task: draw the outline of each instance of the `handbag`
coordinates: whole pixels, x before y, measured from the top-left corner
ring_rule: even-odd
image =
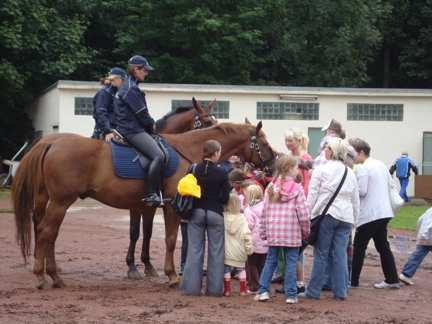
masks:
[[[404,201],[400,196],[397,190],[397,188],[389,174],[388,181],[388,186],[390,202],[393,213],[395,213],[403,206],[404,202]]]
[[[184,196],[180,195],[178,191],[177,191],[172,202],[172,206],[175,213],[181,217],[182,219],[187,220],[192,216],[193,210],[193,199],[194,197],[190,195],[186,195]],[[196,166],[196,164],[191,164],[188,169],[187,174],[191,173],[194,174]]]
[[[342,179],[339,185],[323,211],[318,217],[313,218],[310,222],[310,233],[307,239],[304,240],[300,249],[300,253],[305,249],[307,245],[315,245],[318,235],[320,224],[326,215],[328,210],[338,194],[346,178],[348,170],[346,166],[345,167],[345,171]]]

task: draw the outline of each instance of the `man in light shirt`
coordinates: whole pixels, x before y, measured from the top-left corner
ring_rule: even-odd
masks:
[[[363,164],[357,172],[358,188],[360,199],[360,213],[354,243],[353,267],[352,269],[351,288],[358,288],[359,283],[359,279],[363,264],[366,250],[370,239],[374,240],[375,247],[380,255],[382,269],[384,274],[385,280],[379,284],[373,286],[378,289],[386,289],[399,288],[399,281],[394,258],[387,237],[387,223],[394,217],[390,202],[388,188],[389,174],[386,166],[381,162],[370,157],[370,147],[368,143],[363,140],[352,143],[357,154],[354,162]]]

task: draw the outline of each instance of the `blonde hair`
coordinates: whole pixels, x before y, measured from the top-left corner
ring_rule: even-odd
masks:
[[[241,202],[239,196],[235,194],[230,194],[230,197],[228,202],[225,207],[226,212],[233,214],[239,214],[241,209]]]
[[[254,185],[250,185],[246,190],[246,205],[251,205],[251,203],[255,200],[263,201],[263,193],[261,187],[257,185],[253,184]]]
[[[294,156],[290,155],[286,155],[278,159],[276,163],[276,167],[278,174],[275,178],[274,183],[275,183],[278,178],[280,178],[280,187],[276,194],[274,194],[274,185],[269,187],[267,191],[268,196],[271,201],[274,201],[279,202],[281,198],[280,192],[283,185],[289,169],[298,165],[298,161],[297,160]]]
[[[285,140],[291,139],[290,140],[294,139],[298,141],[300,141],[300,151],[303,152],[307,152],[308,147],[309,139],[307,135],[302,133],[299,129],[295,128],[294,128],[287,130],[285,134]]]
[[[327,143],[327,145],[328,149],[332,151],[332,154],[330,158],[331,160],[335,160],[344,161],[348,151],[348,147],[346,143],[343,139],[335,137],[332,137]]]

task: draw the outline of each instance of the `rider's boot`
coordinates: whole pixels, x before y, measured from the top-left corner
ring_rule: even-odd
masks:
[[[156,157],[151,163],[148,169],[148,174],[146,184],[146,198],[144,199],[146,202],[146,206],[160,206],[172,200],[170,199],[163,199],[160,191],[158,195],[157,190],[161,172],[162,171],[163,161],[161,157]]]

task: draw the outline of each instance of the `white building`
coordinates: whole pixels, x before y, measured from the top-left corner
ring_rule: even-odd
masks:
[[[432,193],[432,166],[423,163],[432,163],[432,90],[402,89],[360,89],[338,88],[286,87],[204,85],[160,84],[141,83],[140,88],[145,91],[148,105],[152,117],[156,120],[178,106],[191,106],[192,96],[201,102],[207,102],[217,99],[213,111],[220,122],[230,122],[243,123],[246,117],[254,124],[261,120],[268,139],[280,149],[285,151],[284,140],[284,132],[294,126],[310,136],[309,154],[316,158],[318,145],[324,134],[321,129],[332,117],[342,123],[347,135],[346,139],[357,137],[364,139],[371,145],[373,157],[382,161],[389,167],[403,150],[407,150],[411,159],[418,165],[420,174],[428,175],[426,185]],[[89,137],[93,131],[94,121],[91,115],[93,111],[91,99],[100,88],[99,82],[58,81],[38,96],[28,110],[36,131],[43,135],[59,132],[70,132]],[[414,195],[414,186],[411,182],[408,188],[408,195]]]

